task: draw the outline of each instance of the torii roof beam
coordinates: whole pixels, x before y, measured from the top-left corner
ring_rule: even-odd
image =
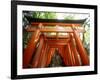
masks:
[[[40,30],[40,32],[60,32],[65,33],[63,32],[73,33],[73,30],[71,29],[67,29],[63,28],[65,29],[55,28],[43,28],[38,30]],[[37,30],[37,29],[32,28],[28,28],[27,30],[26,28],[26,31],[33,32]],[[77,32],[85,32],[85,30],[83,29],[77,29]]]
[[[44,26],[57,26],[55,25],[66,27],[72,26],[72,23],[56,23],[52,22],[54,23],[41,22],[32,22],[31,25],[34,26],[39,26],[37,25],[42,24]],[[80,27],[82,24],[74,23],[75,28],[76,26]]]
[[[85,24],[83,23],[87,20],[85,19],[81,19],[75,20],[71,20],[59,19],[61,20],[55,19],[46,19],[34,18],[27,16],[25,16],[31,25],[36,26],[40,24],[41,22],[43,26],[57,26],[55,25],[64,26],[72,26],[70,25],[74,24],[74,26],[81,26],[83,24]]]

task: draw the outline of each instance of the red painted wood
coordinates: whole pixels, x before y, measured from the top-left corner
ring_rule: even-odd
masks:
[[[56,46],[63,46],[68,44],[66,43],[53,43],[55,44],[51,43],[48,43],[48,45],[53,47]]]
[[[46,46],[45,41],[42,47],[42,50],[41,50],[39,59],[37,67],[40,68],[42,59],[43,59],[43,56],[45,49]]]
[[[69,61],[68,60],[69,64],[68,62],[69,66],[74,66],[73,57],[72,52],[70,46],[69,42],[67,46],[66,47],[67,52],[66,50],[67,54],[68,57],[67,57]]]
[[[73,53],[73,55],[75,59],[75,66],[80,66],[81,65],[80,60],[79,54],[76,48],[75,42],[72,34],[70,34],[71,42],[70,41],[71,50]]]
[[[55,51],[55,48],[50,48],[48,53],[47,54],[47,60],[46,65],[47,67],[50,63]]]
[[[52,26],[56,26],[57,25],[67,27],[68,25],[68,27],[73,25],[69,23],[70,24],[66,23],[51,23],[41,22],[36,22],[34,23],[35,22],[31,23],[32,26],[36,26],[40,24],[41,23],[42,23],[43,26],[49,26],[47,25]],[[75,24],[74,23],[75,27],[80,26],[82,25],[80,24]]]
[[[37,30],[32,34],[32,36],[28,44],[27,43],[27,47],[24,51],[23,58],[23,68],[27,68],[30,62],[30,60],[34,52],[35,48],[36,45],[39,39],[40,32],[41,31]]]
[[[41,63],[39,65],[41,66],[38,66],[42,68],[46,66],[47,56],[48,50],[49,48],[47,44],[46,45],[44,51],[42,55]]]
[[[59,48],[59,52],[63,60],[65,65],[68,66],[68,60],[66,52],[66,47],[65,49],[66,46],[61,47],[63,48]],[[61,51],[61,49],[62,49],[62,50]]]
[[[69,42],[70,50],[71,50],[71,54],[73,65],[74,67],[76,64],[76,62],[74,54],[75,52],[74,53],[71,45]]]
[[[61,28],[43,28],[39,29],[40,31],[41,32],[58,32],[62,33],[60,32],[65,33],[63,32],[73,33],[73,31],[70,27],[69,29],[65,28],[59,29]],[[30,28],[30,27],[25,30],[31,32],[38,30],[37,29],[31,28]],[[78,29],[78,32],[85,32],[85,30],[83,29]]]
[[[77,31],[73,28],[74,34],[73,32],[75,40],[76,41],[77,49],[80,55],[82,61],[82,65],[89,65],[89,59],[87,53],[85,49],[79,36]]]
[[[59,48],[58,47],[58,51],[61,57],[63,58],[63,46]],[[63,61],[64,61],[64,60],[63,59]]]
[[[67,48],[67,45],[62,47],[63,50],[61,51],[61,48],[59,48],[59,51],[63,59],[64,63],[66,66],[70,66],[70,60],[68,55],[68,48]],[[64,51],[62,52],[62,51]]]
[[[49,45],[50,48],[62,48],[63,45]]]
[[[51,44],[56,43],[66,43],[70,40],[68,39],[47,39],[47,43],[53,43]]]
[[[40,38],[39,47],[38,47],[33,60],[32,63],[32,67],[35,68],[37,67],[40,56],[44,42],[44,36],[40,36]]]

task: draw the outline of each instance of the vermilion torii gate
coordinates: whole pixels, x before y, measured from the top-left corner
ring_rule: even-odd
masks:
[[[29,26],[25,29],[27,30],[25,31],[32,32],[32,35],[27,45],[27,47],[28,48],[24,49],[23,58],[23,68],[27,68],[29,67],[34,68],[38,68],[47,67],[50,63],[55,51],[56,48],[59,52],[59,55],[62,57],[63,61],[66,66],[76,66],[89,65],[89,59],[86,51],[79,36],[79,33],[82,33],[86,31],[83,29],[78,28],[77,30],[77,27],[81,27],[85,20],[86,19],[80,20],[65,20],[49,19],[39,19],[27,17],[27,18],[29,21],[31,26]],[[47,33],[49,32],[55,32],[56,34],[56,36],[48,36],[43,33]],[[68,35],[63,36],[59,36],[58,33],[67,33]],[[51,28],[45,28],[45,26],[55,26],[57,27]],[[60,28],[57,26],[65,27],[71,27],[69,28]],[[37,28],[33,28],[32,26],[37,26]]]

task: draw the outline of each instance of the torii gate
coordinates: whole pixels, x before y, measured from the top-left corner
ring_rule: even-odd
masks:
[[[31,38],[28,43],[27,46],[28,47],[24,50],[23,59],[23,68],[29,68],[27,67],[35,68],[39,67],[39,68],[43,67],[47,67],[50,63],[53,56],[56,48],[58,49],[60,55],[63,59],[65,65],[68,66],[74,66],[89,65],[89,59],[86,51],[83,45],[78,33],[82,32],[86,32],[85,31],[84,29],[76,29],[77,25],[79,28],[84,23],[85,19],[81,20],[65,20],[49,19],[39,19],[28,17],[27,18],[29,21],[31,26],[27,27],[26,31],[31,32],[32,32],[32,34]],[[47,36],[41,33],[45,33],[44,32],[48,33],[49,32],[55,32],[56,34],[56,36]],[[58,36],[59,31],[61,33],[65,32],[63,33],[68,33],[68,35],[66,36]],[[58,26],[69,27],[69,26],[72,28],[68,29],[67,28],[62,29],[56,26]],[[57,27],[55,28],[49,28],[51,29],[45,28],[45,26],[55,26]],[[35,29],[33,28],[32,27],[32,26],[36,26],[39,27]],[[36,48],[36,46],[38,43],[38,48]],[[31,59],[32,61],[30,64]],[[31,56],[34,55],[34,57]]]

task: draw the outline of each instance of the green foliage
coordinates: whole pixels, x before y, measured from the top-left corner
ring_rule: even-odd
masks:
[[[67,15],[69,16],[65,16],[64,19],[69,20],[73,20],[74,19],[74,15]]]
[[[85,41],[88,45],[90,41],[90,27],[88,26],[85,27],[86,33],[84,34],[85,38]]]
[[[55,19],[56,17],[56,13],[51,12],[53,13],[49,12],[33,12],[32,14],[33,16],[31,17],[35,18],[48,19]]]
[[[84,26],[86,32],[83,34],[84,38],[83,40],[83,44],[86,49],[88,54],[90,53],[90,25],[89,24],[85,24],[85,28]]]

